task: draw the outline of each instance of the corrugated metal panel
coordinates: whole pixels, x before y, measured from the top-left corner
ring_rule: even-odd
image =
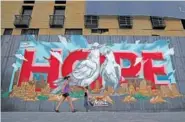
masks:
[[[4,98],[2,99],[1,100],[1,111],[7,111],[5,112],[9,111],[13,111],[14,108],[14,104],[12,99],[10,98]]]
[[[20,45],[20,41],[24,39],[23,38],[22,36],[14,36],[12,39],[11,44],[12,42],[12,47],[11,45],[9,56],[14,56],[16,52]]]
[[[185,19],[185,2],[181,1],[141,1],[143,2],[135,1],[136,2],[124,1],[87,1],[86,4],[86,15],[122,15],[141,16],[139,15],[148,16],[154,16],[169,17],[181,19]]]
[[[15,63],[16,60],[15,57],[9,57],[7,60],[6,68],[5,68],[3,76],[4,76],[2,80],[1,78],[2,85],[2,89],[5,90],[7,90],[7,92],[10,84],[11,77],[13,72],[13,69],[12,64]]]
[[[13,36],[8,35],[6,36],[2,36],[3,41],[2,39],[3,45],[1,49],[2,53],[1,51],[1,56],[9,56],[10,50],[11,50],[12,42],[10,42],[14,40],[12,40]]]
[[[185,38],[183,37],[162,37],[140,36],[123,36],[119,35],[121,36],[86,36],[84,37],[88,40],[96,41],[102,43],[108,40],[115,41],[123,41],[128,40],[128,43],[133,43],[137,40],[141,40],[141,43],[150,43],[159,39],[170,39],[170,47],[174,47],[175,51],[175,55],[173,56],[172,57],[172,63],[176,71],[175,73],[178,86],[180,92],[184,94],[185,92],[185,78],[184,80],[185,68],[184,64],[185,62],[185,53],[184,42]],[[185,98],[181,98],[173,99],[167,98],[168,103],[155,105],[150,105],[149,101],[143,100],[138,100],[138,102],[131,104],[122,103],[121,100],[123,97],[118,98],[114,97],[111,98],[116,102],[112,105],[104,108],[101,108],[103,112],[108,110],[111,111],[165,111],[184,110],[185,108]],[[15,57],[12,57],[15,53],[18,48],[19,41],[24,40],[26,41],[29,40],[27,37],[23,36],[20,39],[20,36],[12,36],[11,38],[8,36],[3,36],[2,40],[3,44],[2,49],[7,49],[3,46],[8,46],[7,52],[10,52],[6,54],[4,51],[4,55],[2,57],[2,66],[1,70],[2,82],[2,88],[3,90],[7,90],[9,86],[10,80],[12,73],[12,69],[13,69],[12,65],[15,61]],[[12,98],[3,98],[2,101],[2,111],[53,111],[53,110],[56,105],[56,103],[48,101],[37,101],[36,103],[30,102],[25,102],[18,99]],[[54,42],[59,40],[57,35],[55,36],[47,36],[45,37],[43,36],[38,39],[44,41],[45,39],[50,42]],[[79,100],[78,103],[74,102],[78,110],[83,111],[84,111],[83,104],[83,100]],[[69,109],[67,103],[63,103],[65,104],[60,107],[62,107],[61,111],[69,111]],[[98,111],[101,109],[97,108],[91,108],[92,111]]]
[[[8,58],[6,57],[0,57],[2,58],[1,61],[1,79],[3,79],[5,74],[5,71],[7,66],[7,62]],[[3,82],[2,80],[1,83]]]
[[[48,42],[49,40],[49,36],[47,35],[39,35],[38,38],[39,41],[43,41]]]
[[[26,101],[24,101],[18,98],[11,98],[13,102],[14,106],[14,111],[25,111],[26,109]]]
[[[40,101],[35,102],[29,101],[30,102],[26,102],[25,109],[26,107],[26,111],[30,111],[34,112],[39,111],[40,106],[39,108],[40,105]]]
[[[40,105],[39,108],[40,106],[40,111],[47,112],[48,112],[55,109],[55,103],[50,101],[40,101]]]

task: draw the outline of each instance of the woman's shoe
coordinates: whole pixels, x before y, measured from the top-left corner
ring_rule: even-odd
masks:
[[[55,112],[60,113],[58,112],[60,111],[55,109]]]
[[[71,111],[73,112],[71,113],[74,113],[78,111],[75,109]]]

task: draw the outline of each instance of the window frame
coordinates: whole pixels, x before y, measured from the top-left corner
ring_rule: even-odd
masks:
[[[23,0],[23,3],[26,4],[35,4],[35,0]]]
[[[83,35],[83,29],[82,28],[67,28],[65,29],[65,35]],[[78,33],[78,34],[76,34],[77,31],[81,31],[80,34]],[[67,31],[74,31],[74,32],[67,32]],[[72,34],[75,33],[75,34]],[[76,31],[76,32],[75,32]]]
[[[131,16],[118,16],[118,20],[119,28],[124,29],[132,29],[133,25],[133,17]]]
[[[150,18],[153,30],[154,29],[159,29],[164,30],[166,28],[165,19],[163,17],[151,16]]]
[[[4,35],[12,35],[13,31],[13,28],[5,28],[3,34]],[[5,32],[7,31],[10,31],[10,33]]]
[[[185,19],[181,19],[182,26],[185,31]]]
[[[95,29],[91,29],[91,33],[96,33],[100,34],[104,33],[109,32],[109,29],[107,28],[95,28],[97,29],[93,28]]]
[[[55,4],[66,4],[67,1],[65,0],[55,0]]]
[[[22,6],[22,10],[21,15],[30,15],[31,17],[33,10],[33,6]],[[25,12],[24,14],[25,10],[30,10],[32,12],[29,14],[25,14]]]
[[[85,15],[84,18],[84,23],[86,28],[97,28],[99,23],[99,16],[93,15]]]
[[[27,29],[22,29],[21,31],[21,35],[35,35],[39,35],[39,29],[37,28],[31,28]],[[28,33],[30,32],[25,33],[26,31],[32,31],[31,34]],[[24,31],[25,31],[25,32],[24,32]]]
[[[65,6],[54,6],[53,16],[54,15],[65,15]],[[59,12],[59,10],[63,11],[63,14],[56,14],[56,10],[58,10]]]

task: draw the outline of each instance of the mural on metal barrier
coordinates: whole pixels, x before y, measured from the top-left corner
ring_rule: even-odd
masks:
[[[37,41],[35,37],[30,35],[28,41],[21,41],[20,46],[15,55],[16,59],[16,62],[12,64],[14,68],[9,89],[9,97],[17,97],[27,101],[47,100],[54,101],[58,101],[60,98],[61,85],[65,82],[62,78],[68,75],[72,76],[72,81],[70,85],[73,90],[70,94],[74,101],[83,98],[84,92],[81,87],[89,86],[89,90],[92,97],[92,103],[97,106],[105,106],[115,104],[111,97],[116,96],[122,98],[122,102],[127,103],[137,102],[140,98],[148,101],[152,104],[168,102],[164,98],[171,98],[180,97],[181,95],[178,90],[175,77],[175,69],[173,69],[170,55],[174,55],[174,49],[169,47],[168,40],[158,40],[152,43],[140,43],[140,39],[133,43],[127,43],[127,40],[123,40],[119,42],[112,40],[108,40],[105,42],[96,42],[92,40],[88,40],[83,36],[76,35],[67,37],[59,35],[58,36],[59,41],[53,42]]]

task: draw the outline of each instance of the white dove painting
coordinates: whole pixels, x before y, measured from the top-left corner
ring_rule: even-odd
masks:
[[[86,60],[81,61],[74,69],[72,73],[72,77],[78,81],[80,86],[85,86],[89,85],[98,78],[100,71],[100,51],[101,45],[99,45],[99,44],[95,42],[91,47],[90,52]]]
[[[65,80],[62,78],[60,78],[56,80],[55,79],[54,83],[57,87],[51,91],[52,94],[56,94],[60,92],[62,90],[63,84]]]
[[[102,80],[103,90],[107,85],[111,85],[109,84],[113,85],[114,89],[116,89],[121,78],[121,69],[120,65],[116,63],[115,58],[113,52],[110,48],[106,47],[103,52],[104,56],[105,54],[106,59],[104,63],[102,64],[100,72],[101,72]]]

